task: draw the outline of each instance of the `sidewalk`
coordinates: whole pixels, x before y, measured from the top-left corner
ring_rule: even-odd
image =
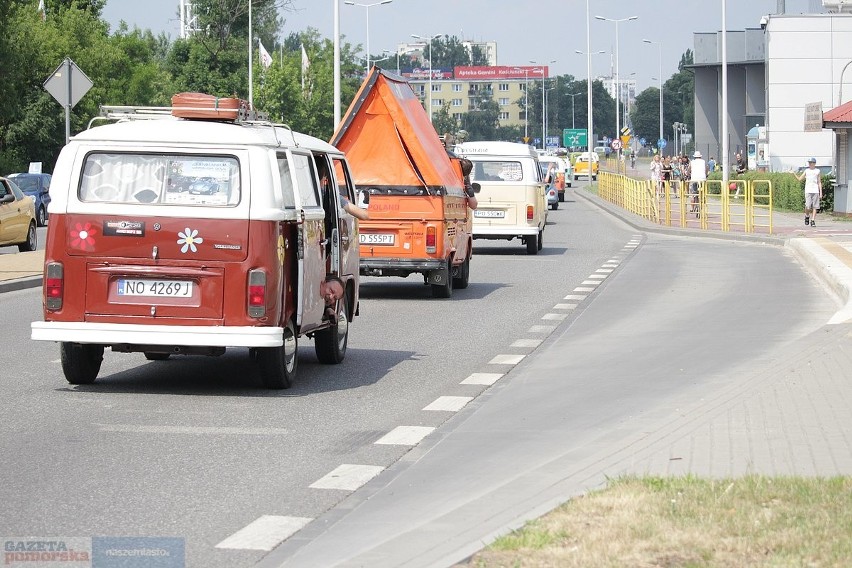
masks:
[[[44,250],[39,250],[31,252],[21,253],[8,252],[0,255],[0,293],[41,286],[44,261]]]

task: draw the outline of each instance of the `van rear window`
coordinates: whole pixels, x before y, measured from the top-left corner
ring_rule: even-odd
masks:
[[[118,153],[92,153],[86,156],[78,196],[84,202],[170,205],[211,206],[236,206],[240,200],[240,176],[238,161],[235,157],[198,155],[165,155]]]
[[[470,176],[471,181],[521,181],[523,178],[522,164],[518,161],[482,161],[472,160],[474,166]]]

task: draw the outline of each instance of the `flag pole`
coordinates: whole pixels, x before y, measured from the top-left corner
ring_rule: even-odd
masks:
[[[253,101],[253,71],[252,67],[253,51],[253,42],[252,19],[252,0],[249,0],[248,13],[248,33],[249,37],[248,42],[249,52],[248,56],[249,76],[249,106],[252,110],[254,108]]]

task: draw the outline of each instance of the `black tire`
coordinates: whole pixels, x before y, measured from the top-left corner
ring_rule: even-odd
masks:
[[[263,383],[266,388],[273,389],[288,389],[295,378],[298,365],[298,339],[295,333],[295,326],[291,320],[284,329],[282,347],[257,348],[257,358]]]
[[[538,246],[538,237],[533,235],[525,237],[525,241],[528,255],[536,255],[539,249]]]
[[[93,383],[96,379],[103,359],[104,345],[64,342],[60,344],[61,364],[66,379],[70,384],[81,385]]]
[[[540,251],[543,249],[543,228],[539,233],[537,237],[537,250]]]
[[[344,294],[343,298],[337,302],[336,321],[333,325],[314,334],[315,349],[317,357],[321,363],[328,364],[338,364],[344,360],[348,343],[349,317],[348,307],[349,303],[348,295]]]
[[[47,215],[45,207],[38,207],[37,216],[37,222],[38,226],[47,226]]]
[[[561,202],[559,203],[564,202],[564,192],[558,195],[558,201]],[[570,182],[566,184],[569,188],[571,186]]]
[[[453,279],[452,287],[458,289],[465,289],[469,286],[470,268],[470,262],[471,258],[467,257],[465,261],[458,267],[458,276]]]
[[[19,252],[29,252],[37,250],[37,239],[36,226],[34,222],[31,222],[28,229],[27,238],[26,242],[18,244]]]
[[[144,352],[145,358],[150,361],[164,361],[170,359],[170,355],[171,354],[167,353]]]
[[[450,268],[448,268],[446,274],[446,282],[439,284],[431,284],[431,288],[432,296],[435,298],[447,299],[452,297],[453,281]],[[451,266],[451,260],[448,258],[447,267]]]
[[[551,205],[552,210],[557,210],[559,205],[559,203],[558,202],[556,202]]]

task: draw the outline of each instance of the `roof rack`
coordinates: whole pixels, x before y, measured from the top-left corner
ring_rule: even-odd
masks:
[[[100,115],[94,117],[89,121],[88,128],[92,127],[96,120],[114,120],[119,121],[165,119],[174,117],[173,111],[176,109],[182,112],[189,111],[196,111],[202,113],[211,111],[210,107],[192,107],[129,106],[100,105]],[[212,118],[223,122],[242,123],[249,123],[261,121],[268,121],[268,113],[246,108],[233,109],[236,114],[236,119]],[[211,120],[198,118],[189,120]]]

